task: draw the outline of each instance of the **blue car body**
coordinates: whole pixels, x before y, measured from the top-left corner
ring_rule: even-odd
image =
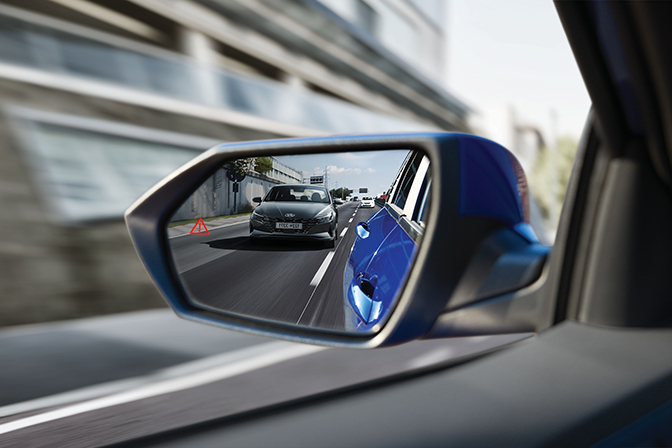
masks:
[[[393,206],[387,205],[365,223],[368,230],[365,238],[357,237],[344,272],[345,331],[368,332],[375,331],[378,324],[383,324],[394,305],[396,296],[412,265],[418,245],[400,224]],[[481,216],[499,220],[531,242],[538,242],[537,236],[529,223],[529,201],[525,174],[515,157],[499,145],[486,139],[457,133],[455,141],[459,152],[459,201],[457,217]],[[411,159],[410,155],[401,170],[395,185]],[[408,215],[416,216],[417,211]]]
[[[401,227],[387,208],[383,208],[367,221],[369,236],[363,239],[358,237],[352,249],[344,272],[345,328],[349,331],[366,332],[372,330],[377,324],[384,322],[392,306],[401,283],[406,278],[417,248],[415,242]]]

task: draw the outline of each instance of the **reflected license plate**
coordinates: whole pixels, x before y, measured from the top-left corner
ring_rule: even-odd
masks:
[[[276,225],[276,229],[294,229],[301,230],[302,228],[302,223],[293,223],[277,222]]]

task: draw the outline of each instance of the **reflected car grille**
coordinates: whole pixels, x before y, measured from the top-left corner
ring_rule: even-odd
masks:
[[[316,225],[317,221],[315,218],[306,219],[286,218],[272,218],[264,217],[264,223],[275,233],[296,234],[307,233],[312,227]],[[304,227],[300,230],[296,229],[276,229],[274,224],[278,222],[297,223],[302,223]]]

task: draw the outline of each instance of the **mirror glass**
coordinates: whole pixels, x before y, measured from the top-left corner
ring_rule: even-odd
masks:
[[[175,270],[190,301],[200,308],[278,322],[345,332],[372,333],[379,331],[388,318],[415,257],[422,235],[429,206],[429,159],[421,153],[401,149],[396,150],[260,157],[232,160],[222,166],[197,189],[173,215],[168,224],[167,235]]]

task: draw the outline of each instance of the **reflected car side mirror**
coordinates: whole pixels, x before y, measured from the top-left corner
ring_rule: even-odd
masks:
[[[147,271],[172,309],[183,318],[259,335],[300,342],[343,347],[371,348],[402,343],[415,339],[539,331],[551,325],[552,307],[528,296],[541,274],[549,249],[539,243],[529,223],[528,189],[524,172],[515,157],[500,145],[479,137],[449,132],[275,140],[229,144],[214,147],[155,186],[126,212],[126,220],[133,243]],[[334,173],[362,173],[367,178],[380,174],[385,180],[369,187],[382,188],[391,185],[386,201],[363,207],[361,201],[347,202],[336,210],[321,176],[328,166]],[[314,172],[315,184],[290,183],[254,172],[254,157],[273,157],[294,171],[297,181]],[[226,182],[227,167],[243,174],[233,190]],[[250,202],[262,202],[253,192],[267,198],[246,217],[240,217]],[[242,274],[253,267],[255,282],[246,281]],[[362,178],[348,186],[366,187]]]
[[[367,238],[370,234],[368,224],[365,222],[361,222],[357,224],[356,228],[356,232],[359,237],[363,239]]]

